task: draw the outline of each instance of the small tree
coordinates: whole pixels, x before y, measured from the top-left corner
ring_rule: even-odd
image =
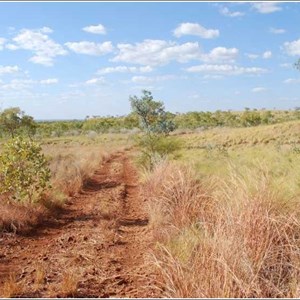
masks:
[[[17,132],[21,129],[27,133],[29,137],[30,136],[34,135],[36,131],[36,124],[31,116],[25,115],[23,111],[18,107],[14,107],[6,109],[0,113],[0,126],[3,130],[3,131],[8,133],[13,138],[14,138]]]
[[[139,161],[145,166],[152,168],[158,158],[164,157],[174,152],[180,148],[180,142],[174,139],[175,138],[168,137],[169,133],[175,129],[175,126],[172,119],[173,115],[166,112],[163,103],[159,101],[154,101],[150,91],[142,90],[143,96],[139,98],[135,96],[129,98],[133,113],[137,115],[139,119],[141,128],[145,135],[138,139],[138,144],[142,150],[142,156]]]
[[[137,114],[140,120],[140,126],[143,131],[148,135],[157,133],[159,134],[161,133],[167,135],[176,128],[172,120],[169,119],[164,107],[163,103],[160,101],[154,101],[153,97],[151,92],[146,90],[142,90],[143,95],[140,99],[136,96],[131,96],[129,100],[130,100],[132,111]]]
[[[23,113],[18,107],[12,107],[14,108],[9,108],[4,110],[0,115],[0,125],[3,129],[4,131],[8,132],[11,136],[13,139],[15,135],[15,131],[21,126],[21,120]]]
[[[38,201],[45,190],[49,187],[50,173],[47,161],[40,146],[36,143],[32,141],[18,137],[11,140],[4,145],[4,148],[0,156],[0,193],[7,193],[10,198],[17,201],[30,202]]]

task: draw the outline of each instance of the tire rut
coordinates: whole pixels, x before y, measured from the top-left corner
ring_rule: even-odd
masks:
[[[161,290],[157,288],[158,284],[155,270],[150,261],[150,249],[153,242],[151,231],[148,225],[148,217],[144,208],[145,204],[139,195],[138,177],[127,153],[118,152],[105,161],[90,179],[86,181],[80,194],[73,197],[59,217],[48,220],[42,225],[25,236],[6,234],[0,237],[0,294],[12,273],[17,287],[15,297],[105,297],[148,298],[161,297]]]

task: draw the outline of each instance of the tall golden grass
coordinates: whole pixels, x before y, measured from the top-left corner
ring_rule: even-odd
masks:
[[[100,165],[109,155],[105,150],[98,146],[78,146],[66,148],[61,148],[51,147],[45,150],[46,154],[50,157],[50,167],[52,178],[52,184],[54,188],[68,196],[73,196],[80,191],[86,179],[90,177]]]
[[[25,231],[40,223],[46,216],[57,213],[58,209],[62,207],[67,198],[73,196],[80,191],[86,179],[91,176],[104,160],[109,156],[108,152],[99,145],[78,146],[48,145],[43,150],[49,160],[51,175],[51,181],[52,189],[46,192],[41,200],[37,203],[33,204],[8,202],[3,194],[0,199],[0,231],[9,231],[16,232]]]
[[[156,262],[166,287],[165,297],[300,297],[300,212],[299,197],[285,199],[280,192],[280,188],[275,189],[271,185],[267,171],[259,168],[255,173],[245,170],[242,175],[232,169],[228,180],[205,179],[201,182],[195,179],[197,174],[190,168],[181,166],[166,162],[162,163],[154,168],[153,172],[145,175],[142,193],[148,200],[149,205],[150,223],[153,227],[154,235],[158,242],[155,252]]]

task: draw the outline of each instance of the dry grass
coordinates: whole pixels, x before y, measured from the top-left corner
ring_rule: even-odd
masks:
[[[45,283],[46,273],[46,269],[44,265],[40,263],[37,263],[35,267],[35,277],[34,282],[36,286],[37,289],[41,284]]]
[[[300,207],[299,198],[286,199],[270,186],[268,172],[261,170],[255,173],[244,171],[243,176],[232,170],[230,178],[211,183],[208,179],[201,183],[195,180],[195,173],[189,169],[165,163],[156,167],[153,173],[147,175],[143,189],[144,195],[148,197],[150,205],[150,220],[159,242],[156,252],[156,262],[166,282],[166,297],[299,297],[300,278],[299,274],[300,266]]]
[[[4,231],[19,232],[28,230],[42,221],[46,217],[57,214],[66,201],[67,197],[71,197],[78,193],[83,185],[86,179],[90,177],[103,161],[109,157],[109,155],[105,148],[98,144],[94,144],[82,145],[77,143],[73,144],[66,144],[63,142],[56,144],[48,144],[43,146],[43,151],[49,159],[52,178],[51,183],[53,188],[45,193],[39,203],[32,204],[16,203],[8,203],[5,195],[1,195],[0,200],[0,232]],[[115,151],[113,145],[110,150]]]
[[[20,284],[16,281],[16,278],[14,274],[10,274],[10,275],[6,281],[4,282],[0,295],[0,297],[5,298],[12,298],[17,296],[22,293],[22,289]]]
[[[28,204],[12,203],[7,203],[3,198],[0,202],[0,231],[4,231],[17,232],[21,230],[25,230],[37,224],[45,217],[46,211],[44,207],[35,205]]]
[[[77,292],[79,281],[79,277],[75,270],[69,270],[67,273],[67,271],[63,273],[63,277],[62,279],[60,291],[61,291],[64,297],[75,297]]]
[[[50,166],[52,177],[52,184],[55,189],[62,192],[68,196],[72,196],[79,192],[85,180],[91,176],[101,163],[104,160],[108,157],[108,153],[98,146],[84,146],[54,147],[53,145],[44,149],[46,153],[50,158]]]

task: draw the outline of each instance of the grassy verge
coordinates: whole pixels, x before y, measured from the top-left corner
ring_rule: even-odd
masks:
[[[142,193],[148,200],[149,206],[150,221],[157,244],[155,251],[156,262],[165,283],[166,297],[300,297],[300,239],[299,235],[300,225],[300,159],[297,150],[299,143],[299,121],[285,124],[238,129],[215,129],[180,137],[186,146],[182,151],[180,161],[162,162],[156,166],[152,172],[144,173]],[[236,141],[233,145],[227,141]]]
[[[55,139],[45,139],[40,141],[42,145],[43,151],[49,162],[51,173],[51,181],[52,189],[46,192],[40,202],[32,204],[9,202],[6,199],[5,195],[1,195],[0,200],[0,231],[8,231],[19,232],[28,230],[40,223],[46,218],[53,215],[57,215],[67,199],[79,193],[86,179],[90,177],[101,164],[112,152],[128,147],[132,144],[126,135],[113,135],[103,135],[91,138],[87,137],[59,138]]]

